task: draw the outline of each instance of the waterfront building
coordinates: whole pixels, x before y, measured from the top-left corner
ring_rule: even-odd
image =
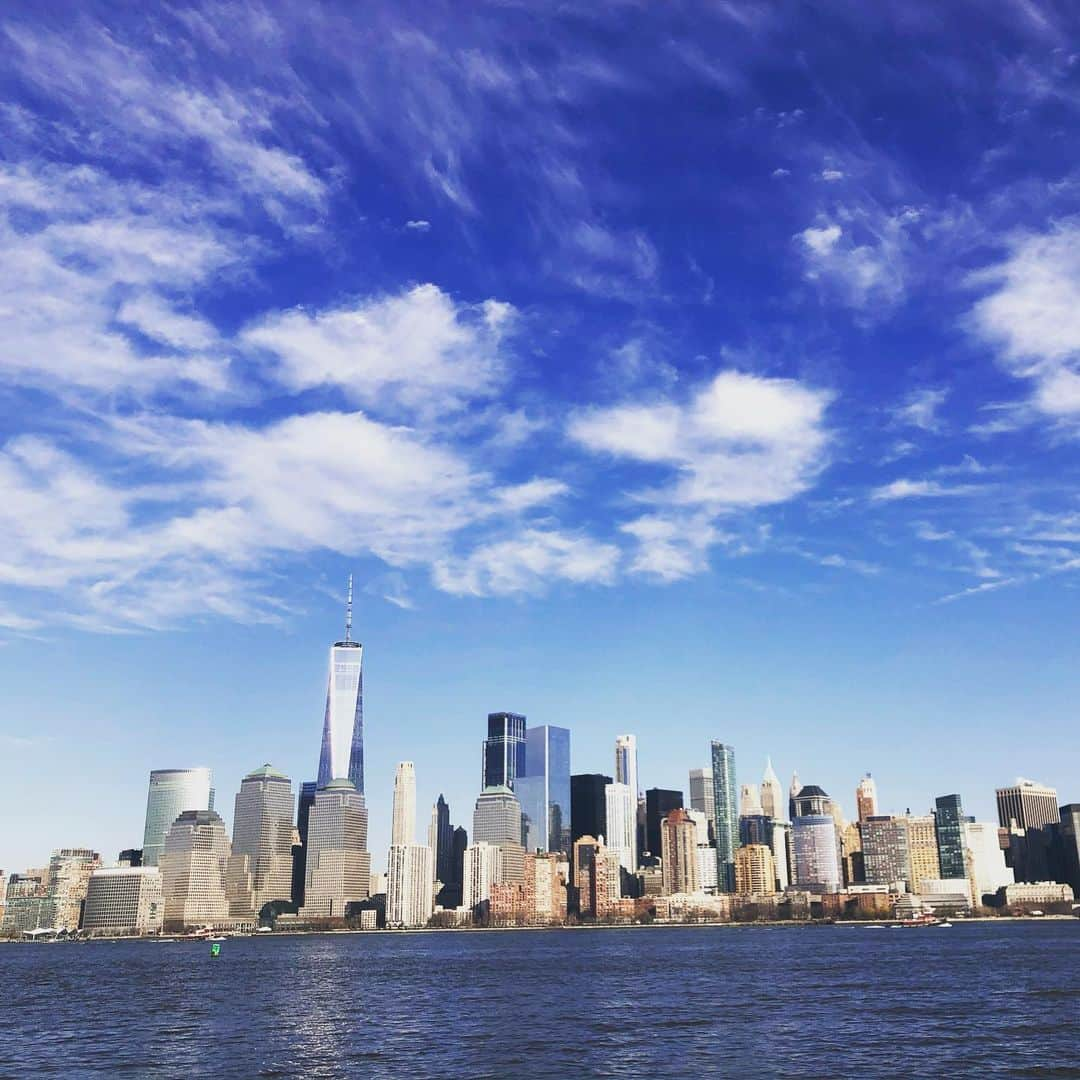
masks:
[[[734,750],[732,746],[713,740],[711,744],[711,753],[715,803],[714,828],[716,847],[718,889],[723,892],[733,892],[735,887],[735,852],[738,846],[738,789],[736,775]]]
[[[463,906],[467,911],[476,913],[480,905],[490,901],[493,886],[503,882],[503,850],[500,845],[481,840],[475,841],[465,849],[463,864],[464,873],[463,892]]]
[[[387,864],[386,909],[386,925],[392,927],[425,927],[433,914],[432,866],[432,852],[429,846],[415,844],[392,844],[389,850]]]
[[[521,842],[522,830],[521,807],[514,793],[507,786],[496,786],[484,790],[477,798],[474,811],[472,837],[473,843],[484,842],[498,846],[502,850],[501,871],[503,881],[520,883],[524,872],[524,848]]]
[[[1080,895],[1080,804],[1066,804],[1060,808],[1060,851],[1058,880],[1070,884],[1075,894]]]
[[[457,826],[453,832],[452,861],[452,872],[450,882],[440,893],[438,902],[445,908],[457,907],[461,906],[463,899],[464,871],[464,857],[468,844],[468,837],[467,830],[461,826]]]
[[[736,892],[741,895],[766,896],[776,894],[776,870],[771,849],[768,845],[759,843],[742,844],[736,853]]]
[[[608,832],[603,837],[608,849],[615,852],[622,870],[628,875],[634,874],[638,866],[635,853],[636,841],[636,795],[626,783],[614,782],[605,787],[605,814]]]
[[[369,896],[371,874],[370,855],[367,848],[368,814],[364,797],[350,780],[340,777],[332,780],[316,792],[309,819],[306,867],[305,900],[302,915],[307,918],[344,918],[347,904],[363,901]]]
[[[938,848],[934,817],[930,815],[915,816],[908,814],[907,819],[909,870],[906,876],[910,892],[920,892],[923,879],[938,879],[942,878],[938,854]]]
[[[571,776],[571,837],[572,843],[584,836],[599,837],[608,833],[606,817],[606,787],[613,782],[612,777],[601,774],[579,774]]]
[[[290,778],[266,764],[244,777],[234,805],[232,852],[234,860],[247,860],[243,873],[250,877],[250,902],[256,914],[270,901],[290,901],[292,894],[293,849],[294,832],[293,819],[293,796]]]
[[[532,919],[539,924],[564,922],[567,914],[567,873],[561,868],[565,866],[558,853],[532,853],[526,856],[525,885]]]
[[[995,895],[1000,889],[1014,882],[1013,871],[1006,865],[1004,852],[1001,848],[998,827],[991,823],[963,822],[967,875],[971,883],[973,900],[982,905],[985,897]]]
[[[856,790],[856,797],[857,815],[859,823],[865,822],[868,818],[877,816],[877,793],[876,784],[870,773],[866,773],[859,783]]]
[[[774,820],[786,820],[782,790],[780,782],[771,763],[771,758],[768,757],[761,784],[761,805],[763,813]]]
[[[525,848],[531,851],[569,852],[571,821],[570,735],[569,729],[548,725],[526,728],[524,774],[517,779],[514,789],[522,808]]]
[[[9,875],[5,895],[4,917],[2,927],[5,933],[17,933],[52,927],[46,917],[51,913],[46,909],[48,886],[48,868],[26,870],[23,874],[13,873]]]
[[[907,819],[883,815],[872,815],[862,820],[860,827],[865,884],[891,887],[907,883],[910,861],[908,839]]]
[[[488,715],[487,722],[488,733],[483,746],[482,788],[506,787],[513,791],[518,777],[526,773],[526,719],[524,715],[508,712],[496,712]]]
[[[774,819],[772,830],[772,851],[778,892],[784,892],[792,882],[792,846],[791,827],[788,822]]]
[[[801,889],[814,893],[839,892],[842,884],[842,870],[836,825],[832,812],[831,800],[821,788],[815,785],[805,785],[791,798],[795,814],[792,823],[793,844],[795,861],[795,882]]]
[[[443,890],[456,884],[460,885],[460,878],[454,879],[454,831],[450,818],[450,808],[442,793],[433,805],[428,835],[428,846],[432,849],[434,881],[439,885],[439,896],[442,896]],[[444,904],[440,898],[438,902],[443,906],[457,906]]]
[[[47,900],[43,914],[44,924],[59,931],[74,932],[80,928],[90,875],[101,866],[100,854],[89,849],[73,848],[64,848],[53,852],[49,863]]]
[[[163,924],[167,932],[181,931],[190,927],[213,926],[228,922],[227,872],[231,848],[224,822],[214,810],[185,810],[177,818],[166,835],[163,850],[158,861],[161,871],[164,906]]]
[[[923,879],[918,891],[918,895],[924,909],[934,914],[945,916],[970,912],[972,908],[972,898],[970,884],[966,877],[947,879]]]
[[[1041,882],[1019,882],[1003,886],[1000,891],[1006,907],[1044,907],[1053,904],[1071,904],[1075,898],[1073,890],[1068,884],[1048,881]]]
[[[296,837],[293,847],[292,892],[292,902],[299,906],[303,905],[305,896],[307,839],[311,809],[318,786],[316,781],[306,781],[301,784],[298,800]]]
[[[683,795],[681,791],[654,788],[646,791],[646,849],[655,857],[661,856],[661,821],[673,810],[683,808]]]
[[[396,846],[414,845],[416,837],[416,785],[414,764],[410,761],[398,762],[395,777],[392,806],[392,820],[391,843]]]
[[[843,862],[843,877],[845,885],[866,884],[864,857],[862,847],[862,836],[859,823],[855,822],[846,823],[841,831],[841,851]]]
[[[697,872],[701,891],[712,893],[716,892],[718,888],[717,871],[717,864],[714,845],[710,844],[705,846],[699,844],[696,849]]]
[[[934,816],[938,855],[941,876],[946,879],[966,878],[966,868],[963,831],[964,815],[960,796],[956,794],[936,797]]]
[[[1060,822],[1057,790],[1020,777],[1014,786],[996,790],[996,794],[999,822],[1000,826],[1007,829],[1014,826],[1020,830],[1037,829]]]
[[[150,773],[142,850],[142,865],[155,866],[163,850],[165,838],[174,821],[186,810],[213,810],[214,796],[210,769],[203,767],[184,769],[167,769],[155,770]]]
[[[83,921],[83,930],[93,933],[130,934],[152,934],[161,932],[164,918],[164,905],[161,870],[157,867],[123,867],[94,869],[89,878]]]
[[[596,837],[586,836],[576,841],[573,847],[573,877],[579,915],[588,918],[602,918],[610,913],[612,904],[609,879],[611,864],[604,844]]]
[[[327,691],[317,784],[320,789],[326,787],[335,779],[347,778],[362,797],[364,793],[364,753],[362,644],[352,640],[352,575],[348,578],[348,590],[344,639],[335,643],[330,650]]]
[[[617,736],[615,744],[615,766],[614,779],[616,783],[625,785],[630,790],[632,814],[631,846],[629,858],[629,869],[631,873],[635,872],[640,860],[641,850],[637,825],[637,809],[640,790],[639,783],[636,736],[630,734]],[[611,830],[610,823],[607,830]],[[611,842],[608,836],[609,847]]]
[[[2,927],[6,904],[7,875],[0,869],[0,927]]]
[[[764,811],[762,806],[759,788],[757,784],[741,784],[740,790],[739,813],[740,817],[755,816],[764,816]]]
[[[674,809],[661,821],[661,846],[663,887],[666,894],[702,892],[697,863],[698,827],[685,809]]]

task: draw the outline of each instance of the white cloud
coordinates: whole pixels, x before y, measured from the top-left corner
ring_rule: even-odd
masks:
[[[397,295],[363,299],[352,305],[319,312],[296,310],[267,316],[248,327],[241,335],[245,344],[265,350],[277,360],[272,375],[293,392],[326,385],[338,388],[352,401],[371,406],[397,405],[445,413],[466,401],[492,394],[499,382],[504,368],[499,346],[515,312],[509,305],[492,300],[479,305],[459,305],[435,285],[424,284]]]
[[[405,229],[416,232],[427,232],[431,230],[431,225],[429,221],[422,219],[407,220],[405,224]]]
[[[122,304],[116,315],[117,321],[132,325],[148,337],[167,345],[183,349],[203,349],[213,344],[217,336],[213,326],[201,317],[178,311],[157,295],[144,293],[131,298]]]
[[[569,489],[564,482],[548,478],[535,478],[527,482],[497,489],[493,493],[496,499],[507,509],[518,512],[549,503],[555,499],[568,493]]]
[[[931,432],[940,431],[941,424],[938,412],[948,396],[948,389],[922,388],[911,393],[903,405],[894,410],[894,416],[899,423]]]
[[[901,478],[876,488],[871,493],[871,499],[875,501],[894,501],[915,498],[935,498],[970,494],[981,489],[975,485],[946,485],[931,479],[919,479]]]
[[[658,515],[645,515],[620,526],[621,531],[637,540],[637,547],[629,566],[629,572],[666,583],[676,581],[700,573],[708,567],[708,549],[722,537],[705,515],[662,516]]]
[[[540,591],[560,581],[582,584],[610,584],[614,581],[620,556],[618,546],[555,530],[527,529],[518,535],[478,547],[464,559],[439,561],[434,566],[433,579],[437,587],[446,592],[459,595],[488,596]]]
[[[669,466],[675,474],[672,483],[637,493],[641,499],[658,503],[712,508],[756,506],[785,501],[807,489],[823,466],[828,437],[823,418],[831,396],[827,392],[811,389],[793,380],[768,378],[727,370],[702,386],[684,402],[665,400],[650,405],[628,404],[582,411],[572,415],[568,428],[570,437],[591,450],[639,462]]]
[[[971,329],[981,338],[997,346],[1000,364],[1012,375],[1033,382],[1031,405],[1044,415],[1060,421],[1080,419],[1080,224],[1076,220],[1061,224],[1045,234],[1020,234],[1012,241],[1007,258],[971,277],[974,285],[992,285],[994,289],[973,305],[970,320]]]
[[[834,224],[820,227],[809,227],[802,231],[799,235],[803,242],[813,254],[820,257],[829,254],[835,247],[842,235],[843,231],[840,227]]]
[[[826,168],[821,171],[820,175],[821,179],[827,182],[836,182],[845,178],[845,173],[841,170],[833,168]]]

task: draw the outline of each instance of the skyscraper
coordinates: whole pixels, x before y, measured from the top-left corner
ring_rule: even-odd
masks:
[[[578,913],[585,918],[601,918],[610,913],[612,900],[609,879],[612,867],[605,845],[593,836],[583,836],[574,842],[572,856],[572,872]]]
[[[771,764],[771,758],[767,758],[761,786],[761,803],[763,814],[775,820],[785,820],[784,804],[781,784]]]
[[[433,909],[432,870],[432,851],[427,845],[407,844],[391,844],[388,854],[386,900],[386,924],[391,927],[419,927],[426,926],[431,917]]]
[[[415,800],[416,794],[415,768],[412,761],[404,761],[397,765],[394,784],[392,808],[392,827],[391,844],[397,846],[415,844],[416,820]]]
[[[636,736],[628,734],[616,736],[615,744],[615,768],[614,779],[616,783],[624,784],[629,787],[635,802],[639,793]]]
[[[310,815],[308,833],[304,916],[320,918],[342,918],[348,904],[368,899],[370,884],[370,855],[367,849],[368,815],[364,798],[349,779],[336,778],[317,791]]]
[[[348,582],[345,635],[344,640],[335,643],[330,651],[327,695],[317,785],[324,789],[333,779],[344,778],[350,780],[360,795],[364,795],[363,694],[362,661],[363,649],[361,643],[352,641],[352,578],[350,574]]]
[[[453,884],[453,842],[454,832],[450,818],[450,808],[441,792],[433,806],[429,831],[429,845],[432,849],[434,878],[442,883],[443,887]]]
[[[161,873],[159,868],[138,866],[95,869],[90,875],[82,928],[88,932],[107,932],[113,934],[141,934],[158,932],[162,929],[164,910]]]
[[[678,893],[697,893],[701,891],[701,881],[698,873],[697,854],[698,828],[685,809],[676,809],[667,814],[661,822],[662,879],[665,894],[670,895]]]
[[[866,773],[859,783],[856,790],[856,800],[858,821],[862,823],[870,817],[877,816],[877,795],[876,784],[870,773]]]
[[[899,882],[906,882],[910,863],[908,840],[907,819],[881,815],[871,815],[863,820],[860,825],[864,875],[867,884],[891,886]]]
[[[740,786],[739,811],[740,816],[760,816],[764,814],[758,786],[754,784],[744,784]]]
[[[963,828],[964,818],[960,795],[939,796],[935,801],[935,811],[934,816],[941,877],[947,879],[961,878],[966,876],[966,868],[964,834]]]
[[[842,883],[841,859],[836,825],[829,796],[817,785],[809,785],[801,788],[791,801],[794,812],[792,827],[796,883],[801,888],[820,893],[832,893],[840,890]]]
[[[507,712],[496,712],[488,715],[488,735],[483,744],[483,767],[482,786],[486,788],[502,786],[514,790],[518,776],[524,775],[526,770],[526,719],[524,715]]]
[[[472,839],[474,845],[482,841],[497,846],[502,850],[501,870],[501,881],[520,883],[524,870],[524,849],[521,843],[521,809],[515,794],[507,786],[496,786],[484,790],[477,798],[474,811]]]
[[[964,822],[962,825],[974,903],[982,905],[984,896],[995,894],[999,888],[1014,883],[1014,872],[1006,866],[1005,855],[1000,844],[997,826],[991,823]]]
[[[571,841],[573,842],[584,836],[596,838],[607,834],[606,811],[606,786],[612,782],[612,777],[601,774],[576,774],[571,777]]]
[[[90,876],[101,864],[100,855],[90,849],[64,848],[53,852],[48,870],[48,889],[44,916],[47,925],[57,929],[73,932],[79,929]]]
[[[607,785],[605,789],[605,813],[608,832],[603,835],[607,848],[616,853],[620,865],[627,875],[633,875],[637,870],[636,853],[636,799],[630,787],[624,783],[615,782]]]
[[[166,835],[173,823],[182,812],[190,810],[213,810],[213,793],[211,773],[207,767],[155,770],[150,773],[143,842],[143,865],[156,866],[163,849]]]
[[[570,731],[564,728],[545,725],[526,729],[525,772],[517,778],[514,789],[522,808],[526,849],[532,851],[568,852],[570,840]]]
[[[293,850],[293,875],[292,902],[299,906],[303,905],[306,879],[306,859],[308,832],[310,813],[318,786],[316,781],[306,781],[301,784],[298,800],[297,819],[297,837],[298,841]]]
[[[766,896],[775,894],[777,877],[771,847],[755,843],[742,845],[736,853],[736,886],[735,891],[741,895]]]
[[[689,795],[691,808],[705,813],[710,831],[714,836],[715,808],[715,800],[712,768],[692,769],[689,773]]]
[[[646,846],[651,855],[659,857],[661,853],[662,838],[661,833],[661,823],[670,811],[683,808],[683,795],[682,791],[654,788],[646,791]]]
[[[503,863],[503,849],[498,845],[479,840],[465,848],[463,860],[463,908],[474,913],[480,904],[490,901],[492,888],[504,880]],[[522,879],[524,876],[524,863],[522,863]]]
[[[941,879],[937,840],[933,815],[906,815],[908,829],[909,871],[907,877],[910,892],[921,892],[923,881]],[[959,877],[967,876],[962,872]]]
[[[224,822],[214,810],[184,810],[169,828],[160,858],[164,912],[163,924],[166,932],[180,931],[187,928],[220,925],[228,921],[227,870],[231,847]]]
[[[1002,828],[1009,828],[1013,822],[1020,829],[1038,829],[1047,825],[1060,823],[1060,816],[1056,790],[1021,777],[1013,787],[997,789],[996,793],[999,821]]]
[[[735,852],[739,846],[738,829],[738,788],[736,776],[734,750],[732,746],[714,740],[711,744],[712,767],[715,802],[715,815],[714,828],[716,840],[717,875],[718,887],[721,892],[732,892],[735,888]]]
[[[245,776],[235,800],[232,849],[233,858],[246,858],[251,881],[253,911],[257,914],[270,900],[289,901],[292,893],[293,800],[291,782],[287,776],[266,764]]]

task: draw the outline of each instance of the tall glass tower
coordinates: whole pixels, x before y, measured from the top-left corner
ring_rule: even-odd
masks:
[[[711,748],[715,809],[714,823],[718,874],[718,886],[721,891],[735,892],[735,852],[739,845],[738,822],[738,800],[739,790],[736,779],[734,748],[719,741],[712,741]]]
[[[936,798],[934,818],[941,877],[947,879],[963,878],[967,876],[964,835],[964,817],[960,795],[953,794]]]
[[[570,730],[560,727],[545,725],[526,729],[525,770],[515,781],[515,791],[521,803],[524,823],[526,849],[570,853]]]
[[[214,796],[209,768],[200,768],[155,770],[150,773],[144,830],[142,863],[146,866],[157,866],[159,858],[164,849],[165,837],[173,823],[183,812],[191,810],[213,810]]]
[[[351,640],[352,618],[352,575],[348,578],[348,590],[345,638],[331,647],[326,706],[317,784],[320,789],[325,788],[331,780],[340,778],[350,780],[362,796],[364,789],[362,644]]]
[[[488,714],[488,735],[483,744],[483,788],[504,786],[514,790],[516,779],[526,773],[526,719],[524,715],[505,712]]]

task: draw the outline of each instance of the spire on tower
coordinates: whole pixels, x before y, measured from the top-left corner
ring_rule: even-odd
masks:
[[[350,644],[351,640],[352,619],[353,599],[353,576],[351,573],[348,578],[346,618],[345,642]]]

